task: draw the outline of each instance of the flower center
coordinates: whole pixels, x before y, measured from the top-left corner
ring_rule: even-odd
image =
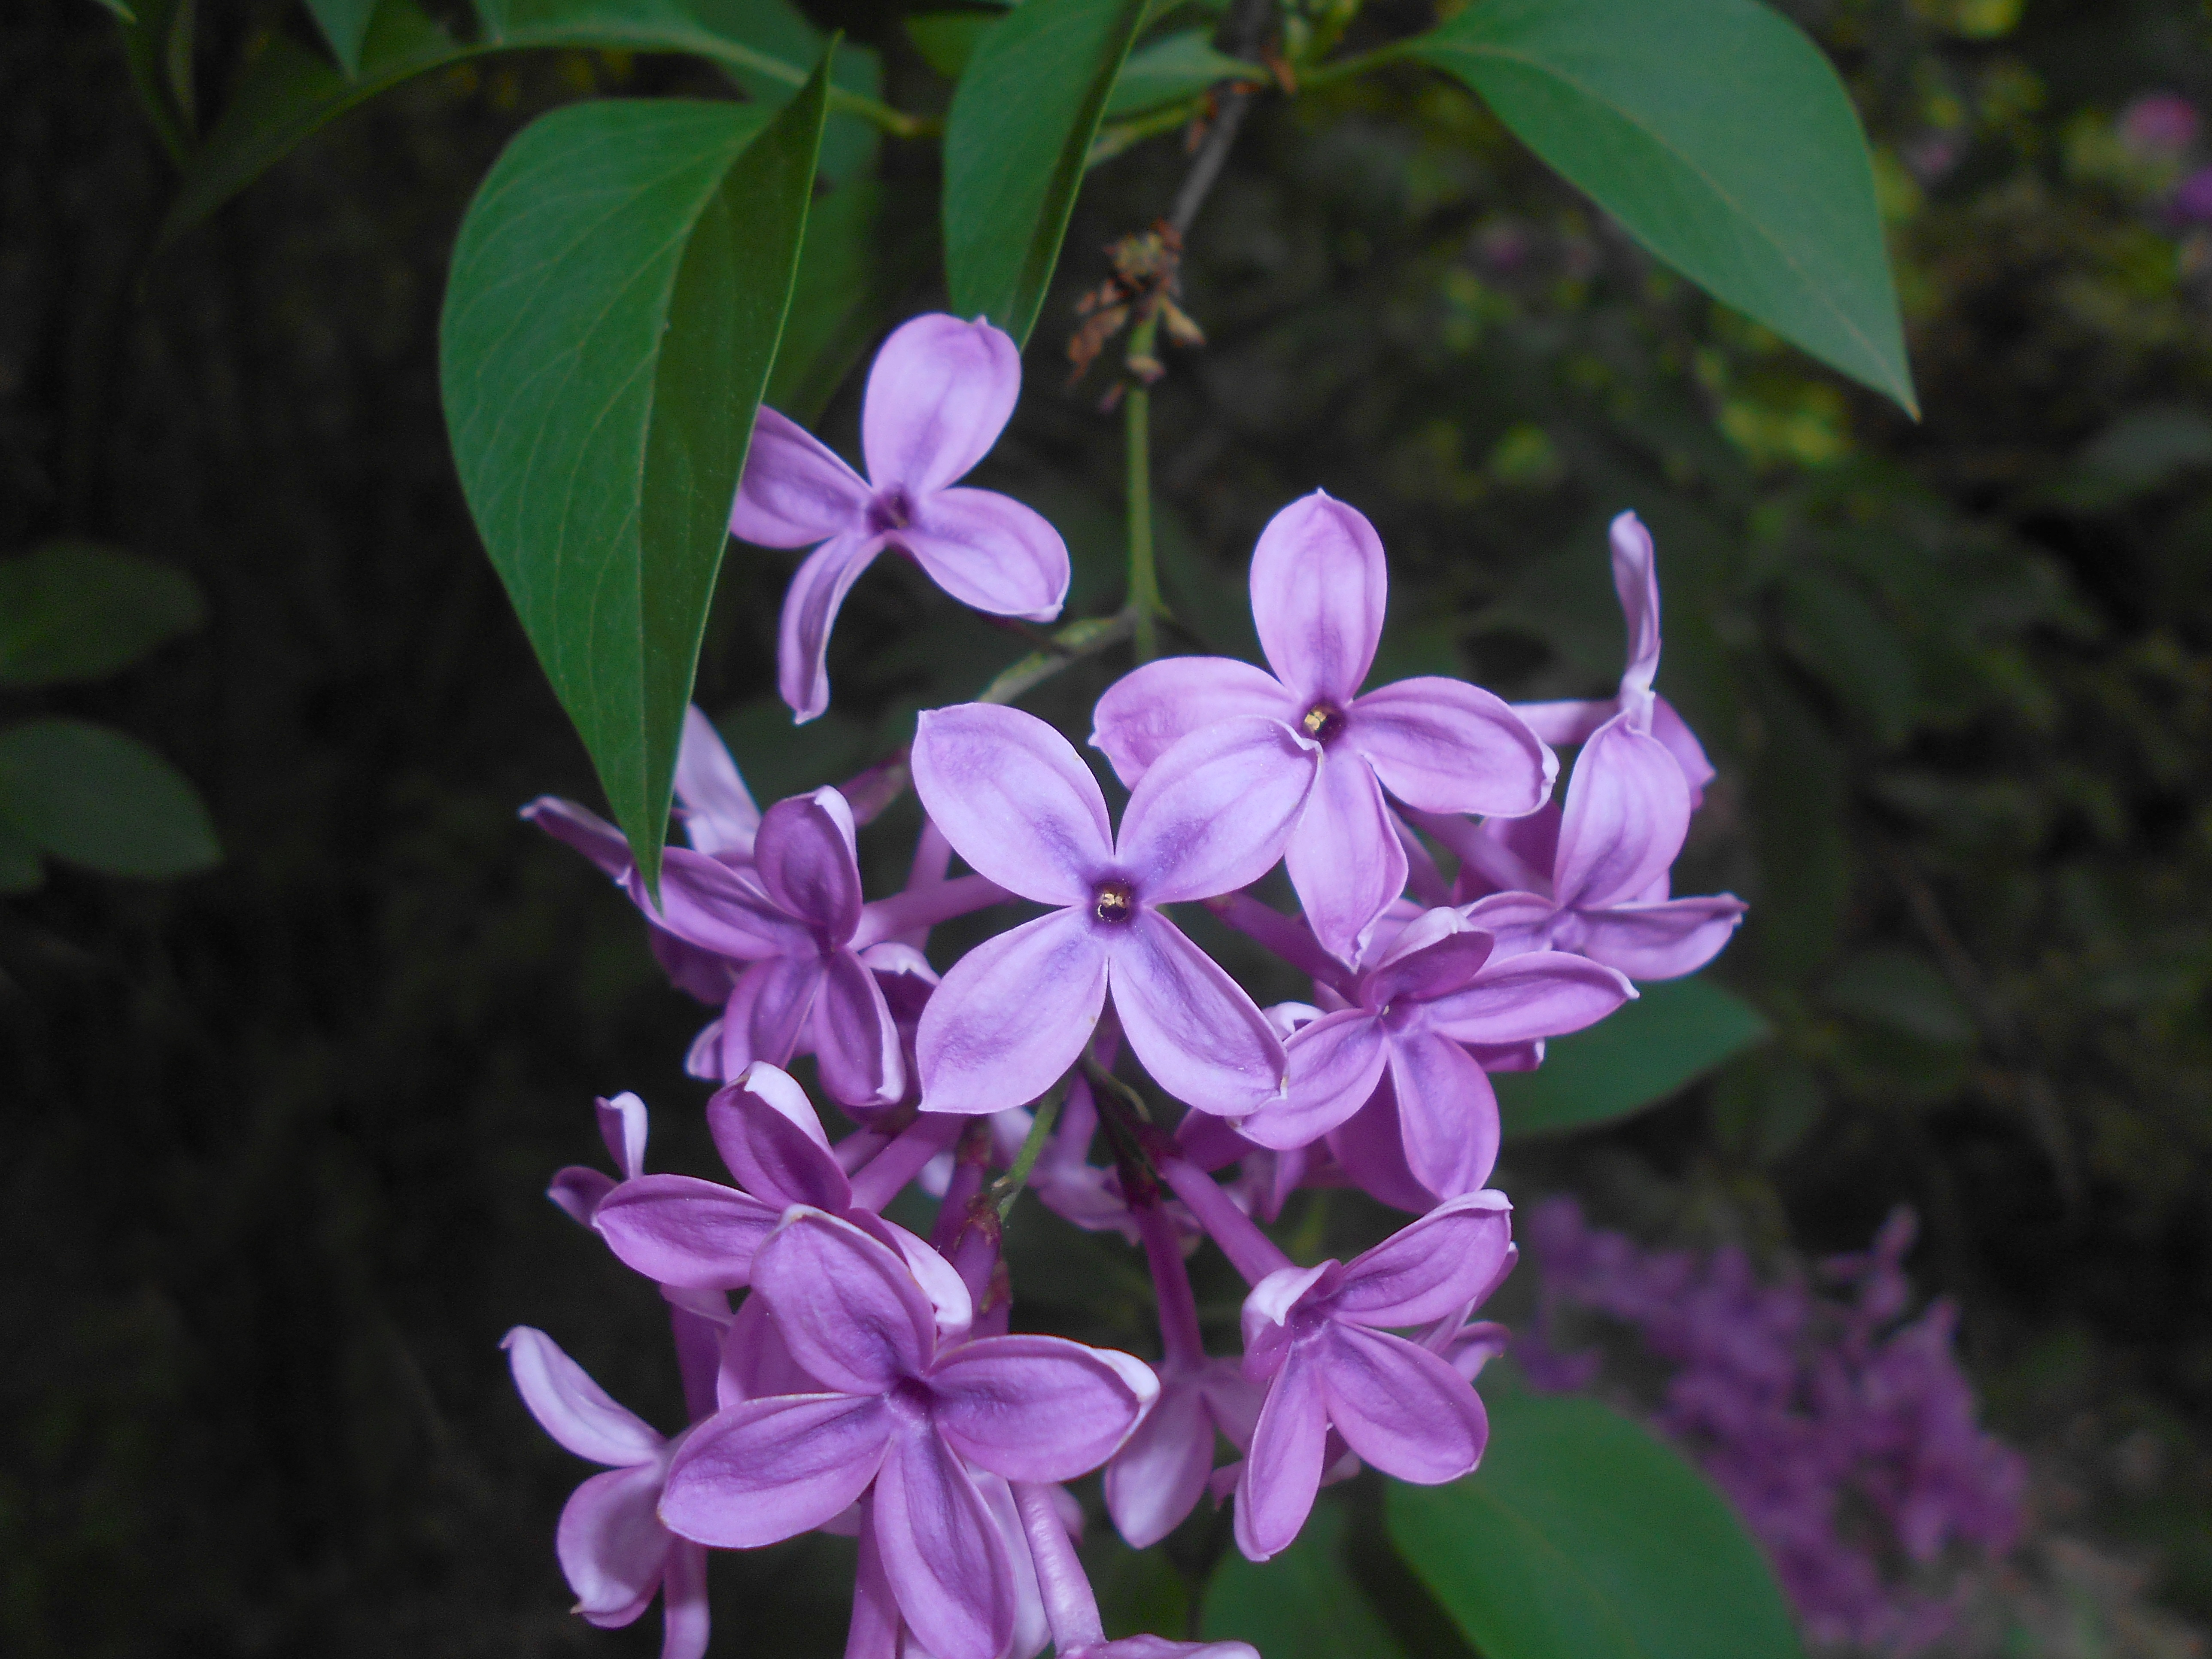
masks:
[[[1308,737],[1326,744],[1341,732],[1346,724],[1343,711],[1332,702],[1322,701],[1316,702],[1305,712],[1299,722]]]
[[[870,502],[868,512],[869,527],[873,533],[880,534],[908,527],[912,522],[913,505],[902,489],[894,487],[880,493]]]
[[[1094,916],[1102,922],[1126,923],[1134,914],[1135,903],[1132,887],[1126,881],[1112,880],[1101,884],[1097,891],[1094,902]]]

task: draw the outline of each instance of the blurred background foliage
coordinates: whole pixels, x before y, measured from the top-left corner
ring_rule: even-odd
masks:
[[[2095,1543],[2045,1572],[2051,1652],[2187,1652],[2141,1601],[2212,1622],[2212,234],[2199,137],[2121,116],[2158,91],[2212,107],[2212,21],[2185,0],[1794,0],[1849,80],[1875,139],[1925,421],[1916,426],[1661,270],[1449,84],[1411,67],[1259,106],[1188,245],[1183,299],[1209,343],[1170,352],[1153,407],[1167,594],[1188,643],[1243,648],[1243,565],[1267,515],[1316,484],[1370,514],[1394,557],[1391,623],[1378,675],[1458,671],[1519,697],[1601,692],[1620,661],[1602,525],[1633,505],[1657,535],[1668,613],[1662,682],[1721,765],[1677,890],[1734,889],[1755,908],[1718,972],[1764,1010],[1777,1037],[1703,1086],[1618,1129],[1517,1145],[1499,1183],[1523,1200],[1560,1188],[1646,1238],[1746,1244],[1764,1259],[1860,1248],[1899,1201],[1923,1218],[1916,1279],[1963,1303],[1961,1340],[1996,1426],[2037,1458],[2039,1524]],[[665,1421],[678,1412],[656,1303],[539,1196],[555,1166],[598,1159],[590,1097],[633,1087],[658,1106],[654,1168],[712,1167],[680,1060],[699,1013],[665,986],[622,899],[514,814],[546,790],[591,799],[590,771],[511,617],[459,496],[434,381],[438,293],[460,210],[505,137],[552,104],[613,90],[715,89],[702,70],[661,60],[550,54],[416,82],[330,131],[201,230],[153,257],[173,175],[135,104],[111,20],[87,0],[17,0],[0,42],[0,548],[88,539],[189,574],[207,620],[100,681],[0,686],[0,720],[93,720],[144,739],[198,786],[227,854],[216,873],[159,884],[63,868],[0,908],[0,1094],[8,1109],[0,1646],[21,1656],[648,1652],[655,1621],[607,1636],[569,1619],[550,1537],[574,1468],[526,1424],[495,1345],[510,1323],[544,1325],[624,1401]],[[732,550],[699,686],[763,799],[854,772],[900,739],[914,708],[967,696],[1029,647],[885,562],[855,591],[832,658],[840,709],[799,736],[766,699],[786,556]],[[1187,164],[1172,134],[1093,174],[1032,349],[1024,407],[987,471],[1060,523],[1077,558],[1071,615],[1119,600],[1120,428],[1056,355],[1111,241],[1164,213]],[[722,1650],[834,1652],[846,1610],[824,1540],[717,1563]],[[1030,1215],[1054,1242],[1016,1253],[1036,1317],[1128,1322],[1127,1261]],[[884,51],[891,100],[926,110],[947,95],[887,4],[822,0],[807,9]],[[929,154],[887,149],[885,202],[917,274],[935,269]],[[278,6],[207,7],[179,82],[204,98]],[[1060,678],[1036,706],[1073,723],[1120,663]],[[1351,44],[1424,25],[1426,5],[1376,0]],[[858,386],[846,384],[821,428],[850,451]],[[869,841],[887,874],[911,821],[891,813]],[[942,303],[918,275],[886,317]]]

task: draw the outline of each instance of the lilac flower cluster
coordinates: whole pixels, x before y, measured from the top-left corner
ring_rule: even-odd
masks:
[[[857,863],[856,830],[887,798],[883,773],[757,809],[714,729],[694,711],[675,778],[686,846],[667,848],[654,895],[613,829],[569,802],[539,800],[525,815],[595,860],[638,904],[672,981],[718,1010],[690,1052],[690,1070],[720,1085],[706,1110],[730,1183],[645,1171],[645,1108],[629,1096],[599,1108],[619,1177],[564,1170],[552,1196],[668,1299],[691,1420],[665,1438],[611,1401],[539,1332],[509,1335],[517,1386],[550,1433],[610,1471],[584,1482],[561,1518],[557,1551],[586,1619],[619,1626],[664,1595],[668,1659],[693,1659],[706,1641],[703,1549],[759,1547],[817,1528],[859,1538],[849,1658],[1024,1659],[1042,1650],[1121,1659],[1250,1650],[1105,1636],[1070,1541],[1083,1518],[1063,1484],[1103,1468],[1106,1510],[1132,1546],[1160,1540],[1211,1491],[1233,1501],[1237,1545],[1263,1560],[1297,1538],[1322,1484],[1367,1463],[1411,1482],[1449,1482],[1476,1467],[1488,1429],[1471,1380],[1503,1334],[1473,1316],[1514,1262],[1510,1203],[1488,1186],[1500,1135],[1489,1071],[1538,1065],[1546,1039],[1590,1025],[1636,994],[1630,980],[1692,972],[1719,951],[1743,911],[1734,897],[1671,898],[1668,875],[1711,769],[1685,725],[1651,690],[1661,649],[1652,544],[1632,514],[1613,525],[1613,556],[1632,645],[1614,697],[1516,709],[1470,684],[1431,676],[1366,690],[1388,594],[1382,546],[1358,512],[1316,492],[1268,525],[1251,562],[1252,609],[1269,668],[1191,656],[1142,665],[1099,700],[1092,741],[1130,792],[1117,828],[1092,769],[1053,726],[1012,708],[977,702],[922,713],[907,763],[927,819],[902,890],[870,901]],[[990,325],[933,315],[895,331],[871,371],[862,423],[866,480],[782,416],[762,414],[732,526],[755,541],[810,544],[783,612],[781,689],[802,722],[824,707],[823,648],[842,596],[869,559],[907,556],[955,597],[1002,615],[1054,617],[1068,581],[1060,538],[1029,508],[957,483],[995,441],[1019,386],[1013,344]],[[1141,1245],[1156,1285],[1163,1357],[1156,1364],[1048,1335],[1012,1334],[1000,1218],[1025,1182],[1058,1214]],[[1418,1218],[1351,1261],[1295,1264],[1261,1231],[1297,1187],[1352,1185]],[[1312,978],[1312,1000],[1263,1009],[1176,925],[1173,906],[1202,904]],[[1237,1358],[1207,1352],[1186,1257],[1208,1237],[1249,1283]],[[936,971],[924,953],[933,925],[1017,898],[1042,908]],[[835,1144],[788,1066],[804,1054],[855,1130]],[[1186,1110],[1170,1131],[1114,1071],[1123,1053]],[[927,1240],[884,1218],[885,1206],[915,1182],[939,1201]],[[1249,890],[1282,862],[1302,914],[1285,916]],[[1581,745],[1563,805],[1552,805],[1556,744]]]
[[[1800,1278],[1762,1285],[1741,1250],[1644,1252],[1623,1235],[1589,1229],[1572,1199],[1556,1199],[1532,1210],[1524,1231],[1540,1284],[1538,1323],[1516,1352],[1533,1382],[1554,1390],[1587,1388],[1597,1376],[1600,1354],[1560,1352],[1561,1327],[1576,1310],[1597,1314],[1633,1328],[1649,1352],[1673,1368],[1654,1424],[1694,1455],[1763,1542],[1808,1635],[1816,1641],[1899,1655],[1918,1652],[1945,1635],[1956,1613],[1955,1598],[1930,1595],[1905,1580],[1904,1572],[1930,1566],[1954,1545],[1974,1546],[1995,1558],[2009,1549],[2021,1528],[2027,1470],[2021,1456],[1978,1429],[1972,1392],[1951,1350],[1957,1310],[1942,1300],[1905,1322],[1912,1291],[1899,1267],[1916,1234],[1910,1212],[1893,1214],[1868,1252],[1820,1262],[1819,1274],[1844,1294],[1820,1297]]]

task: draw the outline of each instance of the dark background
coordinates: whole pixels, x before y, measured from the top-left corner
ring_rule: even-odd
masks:
[[[1413,72],[1261,107],[1194,233],[1185,297],[1211,343],[1178,355],[1155,403],[1169,597],[1194,638],[1235,648],[1251,538],[1276,507],[1318,484],[1368,512],[1393,555],[1393,626],[1377,676],[1448,668],[1518,696],[1598,691],[1619,660],[1601,525],[1632,504],[1657,532],[1668,615],[1662,679],[1723,765],[1677,889],[1734,888],[1756,906],[1722,971],[1776,1022],[1775,1043],[1620,1132],[1513,1150],[1500,1180],[1519,1200],[1564,1187],[1646,1237],[1745,1242],[1765,1258],[1862,1246],[1895,1202],[1923,1214],[1918,1282],[1965,1304],[1962,1343],[1996,1426],[2039,1459],[2038,1525],[2072,1527],[2145,1564],[2148,1594],[2212,1620],[2212,1092],[2205,1018],[2212,890],[2212,246],[2166,205],[2177,171],[2127,154],[2111,118],[2145,90],[2212,98],[2204,13],[2186,3],[1837,3],[1790,7],[1838,56],[1880,146],[1925,420],[1917,427],[1659,271],[1454,90]],[[0,1096],[8,1273],[0,1283],[0,1648],[25,1656],[647,1652],[658,1623],[604,1637],[571,1620],[550,1547],[554,1515],[582,1468],[543,1439],[512,1396],[496,1340],[517,1322],[548,1328],[620,1398],[666,1425],[678,1411],[656,1302],[540,1196],[559,1164],[599,1161],[591,1097],[632,1087],[657,1105],[655,1168],[710,1168],[680,1057],[701,1013],[664,985],[629,908],[588,866],[516,821],[524,800],[595,787],[482,554],[452,474],[434,373],[445,259],[475,180],[530,114],[579,94],[719,88],[694,68],[578,57],[518,60],[413,83],[334,128],[174,247],[151,250],[173,174],[136,109],[108,18],[88,0],[15,0],[0,30],[0,551],[65,533],[105,540],[188,569],[209,595],[209,627],[114,681],[0,708],[87,713],[152,741],[205,792],[229,854],[216,874],[164,885],[55,872],[44,891],[0,905]],[[763,798],[858,769],[915,706],[969,696],[1023,647],[898,570],[872,574],[848,608],[833,659],[840,712],[799,744],[763,704],[786,557],[733,549],[700,684]],[[1079,208],[1015,427],[985,475],[1051,514],[1078,555],[1074,612],[1118,603],[1120,425],[1064,383],[1058,345],[1109,240],[1164,212],[1186,163],[1170,137],[1097,174]],[[812,1541],[718,1565],[719,1652],[836,1652],[845,1614],[839,1543]],[[903,253],[933,268],[931,153],[888,151]],[[894,102],[943,100],[883,8],[817,10],[887,50]],[[303,17],[210,7],[198,84],[212,106],[250,29]],[[1076,724],[1114,663],[1036,705]],[[1362,20],[1377,38],[1425,21],[1405,6]],[[850,449],[854,386],[823,428]]]

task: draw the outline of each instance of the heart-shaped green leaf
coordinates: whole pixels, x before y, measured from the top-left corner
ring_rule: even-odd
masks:
[[[1540,157],[1594,198],[1655,254],[1711,294],[1917,414],[1864,134],[1844,88],[1823,54],[1796,26],[1754,0],[1480,0],[1437,29],[1407,45],[1409,53],[1466,82]]]
[[[1048,287],[1094,136],[1121,68],[1144,16],[1146,0],[1024,0],[978,40],[955,91],[945,143],[944,220],[947,277],[954,312],[966,318],[982,314],[1024,344]]]
[[[119,671],[168,640],[199,627],[204,614],[198,586],[182,571],[121,550],[84,543],[55,541],[21,556],[0,561],[0,685],[29,685],[98,679]]]
[[[1443,1487],[1391,1486],[1387,1504],[1392,1543],[1486,1659],[1796,1659],[1802,1652],[1778,1586],[1765,1560],[1724,1498],[1678,1453],[1620,1414],[1589,1399],[1486,1395],[1492,1435],[1483,1464],[1473,1476]]]
[[[109,728],[72,719],[40,719],[0,730],[0,822],[21,844],[103,873],[147,878],[173,877],[203,871],[220,861],[222,853],[212,823],[195,788],[170,763],[139,740]],[[4,861],[19,867],[20,855]]]
[[[1757,1010],[1714,981],[1693,977],[1642,986],[1639,997],[1589,1030],[1548,1042],[1544,1064],[1534,1072],[1500,1073],[1494,1077],[1504,1134],[1509,1138],[1583,1128],[1623,1118],[1659,1103],[1767,1035],[1770,1028]]]
[[[445,409],[465,492],[488,550],[555,690],[592,755],[612,810],[649,881],[657,873],[682,720],[755,413],[775,356],[802,241],[826,103],[828,59],[800,94],[772,118],[760,106],[672,100],[589,101],[544,116],[509,143],[471,204],[456,246],[442,320],[441,373]]]

